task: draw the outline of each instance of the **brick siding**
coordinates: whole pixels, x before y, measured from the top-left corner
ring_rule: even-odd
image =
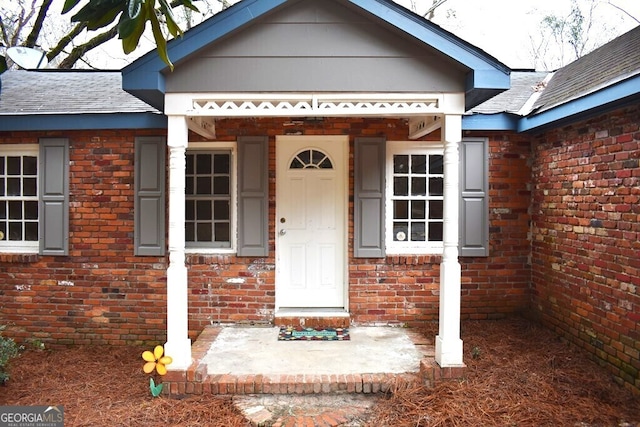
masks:
[[[70,229],[69,256],[59,257],[31,255],[25,256],[0,254],[0,324],[8,324],[7,334],[19,340],[37,339],[49,344],[91,344],[100,343],[119,344],[164,341],[166,323],[166,276],[167,260],[163,257],[133,257],[133,149],[135,136],[164,134],[163,130],[152,132],[119,131],[56,132],[46,133],[0,133],[0,144],[37,144],[40,137],[64,137],[70,139]]]
[[[530,219],[529,209],[531,197],[530,181],[531,177],[531,149],[528,137],[512,133],[483,133],[476,135],[489,138],[489,234],[490,244],[489,257],[469,258],[460,258],[462,269],[462,318],[479,319],[495,319],[508,314],[525,312],[529,307],[531,271],[530,258]]]
[[[619,379],[640,389],[640,129],[640,106],[634,106],[548,132],[534,138],[533,191],[532,217],[533,223],[532,263],[533,311],[544,323],[571,341],[591,353]]]
[[[70,138],[70,255],[66,257],[0,255],[0,323],[10,325],[7,333],[19,339],[36,338],[48,343],[69,344],[131,344],[164,342],[166,329],[166,279],[167,257],[133,257],[133,145],[135,136],[165,134],[161,131],[100,131],[40,133],[0,133],[0,143],[37,143],[39,136]],[[188,255],[189,287],[189,329],[192,340],[209,324],[221,322],[269,322],[273,320],[275,299],[275,136],[286,134],[323,135],[350,135],[349,277],[350,305],[353,322],[364,323],[413,325],[438,319],[440,256],[392,256],[382,259],[356,259],[352,258],[353,202],[353,139],[357,136],[386,136],[388,140],[405,140],[409,131],[404,120],[362,119],[329,119],[314,121],[279,119],[230,120],[217,121],[216,129],[218,140],[233,140],[242,135],[270,135],[270,256],[265,258],[240,258],[233,255]],[[490,135],[490,192],[491,250],[488,258],[463,258],[462,318],[490,319],[525,310],[529,304],[530,254],[528,206],[530,170],[528,163],[530,145],[521,135]]]

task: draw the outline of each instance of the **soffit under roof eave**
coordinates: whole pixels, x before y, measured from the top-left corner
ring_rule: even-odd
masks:
[[[133,74],[128,74],[122,73],[122,89],[161,112],[164,110],[165,82],[165,75],[161,73],[139,71]]]
[[[468,111],[501,93],[509,89],[511,85],[510,77],[510,73],[505,73],[495,70],[487,69],[485,70],[472,70],[467,73],[466,82],[465,81],[466,90],[465,109]]]

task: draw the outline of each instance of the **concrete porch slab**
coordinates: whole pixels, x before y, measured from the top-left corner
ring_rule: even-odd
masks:
[[[422,355],[404,331],[398,328],[362,327],[349,329],[350,341],[278,341],[279,328],[239,328],[235,327],[222,329],[202,360],[206,367],[208,375],[281,375],[285,374],[324,375],[341,375],[369,373],[418,373]]]
[[[192,346],[193,363],[187,371],[171,371],[163,377],[166,393],[175,396],[190,394],[309,394],[334,393],[371,393],[384,392],[399,381],[420,381],[429,385],[437,378],[445,378],[463,374],[463,367],[445,372],[435,364],[433,342],[409,329],[386,327],[349,327],[351,339],[347,341],[278,341],[278,327],[209,326],[205,329]]]

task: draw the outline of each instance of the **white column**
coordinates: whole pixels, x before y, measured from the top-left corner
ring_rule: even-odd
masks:
[[[463,343],[460,337],[461,270],[458,258],[459,210],[459,143],[462,138],[461,115],[445,115],[442,129],[444,141],[444,227],[443,238],[444,248],[440,271],[439,332],[435,339],[436,349],[435,357],[438,364],[442,367],[463,366]]]
[[[171,370],[185,370],[191,365],[191,341],[188,336],[188,278],[185,260],[185,169],[186,158],[185,154],[188,143],[188,128],[185,116],[168,116],[169,175],[169,266],[167,272],[167,341],[165,345],[165,354],[172,357],[173,361],[167,368]]]

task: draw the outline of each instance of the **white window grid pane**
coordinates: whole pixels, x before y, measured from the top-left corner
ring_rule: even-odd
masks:
[[[38,242],[38,172],[37,152],[22,153],[18,152],[0,152],[0,249],[15,245],[18,249],[22,243]]]
[[[408,218],[396,218],[394,208],[393,227],[393,240],[399,242],[423,242],[428,240],[430,223],[443,223],[443,219],[429,218],[429,201],[445,199],[442,195],[430,195],[429,186],[430,178],[444,178],[443,173],[431,173],[429,167],[432,156],[441,156],[441,154],[418,154],[412,153],[411,155],[401,154],[394,155],[394,165],[396,156],[403,156],[408,158],[409,164],[404,173],[392,172],[394,183],[398,177],[408,185],[406,195],[393,194],[390,202],[405,201],[409,205]],[[411,207],[422,204],[413,202],[424,202],[424,210],[419,212]],[[413,164],[420,161],[421,167]],[[426,166],[422,162],[426,162]]]
[[[38,217],[38,154],[39,148],[37,144],[8,144],[0,146],[0,231],[2,231],[2,238],[0,238],[0,252],[9,253],[37,253],[38,249],[39,226]],[[14,187],[18,189],[9,195],[7,178],[13,179]],[[9,218],[9,205],[10,201],[14,207],[14,213],[19,212],[16,218]],[[14,158],[11,171],[8,166],[7,158]],[[15,234],[10,233],[10,228],[17,230]],[[12,240],[9,240],[9,234],[11,234]]]
[[[187,247],[214,248],[230,248],[232,208],[231,200],[232,164],[231,152],[227,150],[199,150],[187,152],[187,158],[194,166],[191,170],[187,170],[186,176],[187,182],[193,183],[193,194],[185,194],[185,200],[186,204],[192,203],[196,204],[192,218],[188,218],[184,224],[187,230],[186,243]],[[214,161],[214,156],[227,156],[227,168],[222,172],[215,170]],[[229,212],[225,215],[217,215],[214,207],[217,201],[227,201]],[[207,157],[211,167],[209,171],[198,171],[197,162]],[[210,204],[209,214],[202,215],[203,211],[198,212],[197,204],[204,201]],[[220,194],[220,178],[228,182],[225,194]],[[210,180],[207,186],[198,188],[198,179],[202,181]],[[220,230],[219,234],[224,232],[225,236],[216,235],[216,230]],[[207,188],[207,194],[203,194],[202,188]]]

